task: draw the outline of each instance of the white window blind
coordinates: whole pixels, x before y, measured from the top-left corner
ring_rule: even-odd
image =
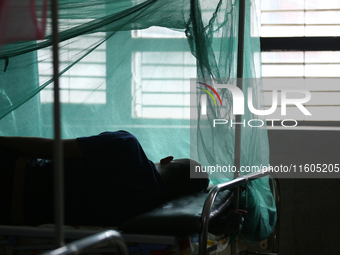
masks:
[[[261,0],[261,36],[266,37],[282,37],[305,36],[340,36],[340,0],[274,0]]]
[[[190,78],[196,77],[196,60],[189,51],[166,51],[166,49],[158,51],[150,51],[150,49],[145,49],[145,51],[132,52],[132,71],[133,75],[132,86],[132,118],[138,118],[167,119],[171,118],[176,119],[190,119]],[[157,40],[163,38],[181,39],[185,38],[185,33],[159,27],[151,27],[147,29],[132,31],[132,38],[144,38]]]
[[[106,44],[105,42],[97,48],[78,63],[72,67],[60,77],[60,99],[62,103],[83,104],[106,104]],[[98,43],[103,36],[102,32],[96,34],[83,36],[80,40],[70,40],[61,43],[62,46],[59,52],[59,71],[61,71],[72,63],[84,54],[88,48]],[[52,52],[50,48],[46,48],[38,51],[38,59],[39,83],[42,84],[50,79],[51,79],[53,71]],[[40,92],[40,99],[42,103],[49,103],[53,102],[53,83]]]
[[[196,73],[196,63],[194,58],[190,52],[167,52],[134,52],[132,57],[133,61],[132,102],[132,117],[137,118],[165,118],[190,119],[190,78],[195,77]]]
[[[271,98],[272,90],[275,86],[275,82],[270,78],[280,79],[280,84],[285,84],[286,88],[299,88],[311,91],[311,100],[304,105],[312,114],[312,116],[305,116],[296,108],[292,107],[286,111],[291,113],[292,118],[299,120],[322,121],[340,121],[340,74],[338,71],[340,67],[340,51],[274,51],[272,52],[262,52],[262,74],[265,92],[265,98],[266,108],[271,107]],[[340,0],[326,0],[328,1],[314,0],[295,1],[289,0],[261,0],[261,37],[307,37],[311,36],[315,37],[324,36],[340,36]],[[269,118],[279,118],[278,111]]]

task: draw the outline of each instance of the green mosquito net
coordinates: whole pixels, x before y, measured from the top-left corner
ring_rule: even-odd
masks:
[[[194,158],[204,165],[234,165],[235,128],[225,125],[213,128],[212,119],[232,119],[232,98],[227,90],[219,92],[226,107],[217,111],[210,99],[205,118],[197,117],[193,123],[190,113],[190,95],[194,92],[190,88],[190,79],[205,78],[235,85],[237,68],[238,8],[239,4],[236,0],[59,0],[59,60],[61,108],[61,123],[62,138],[71,138],[97,134],[104,131],[127,130],[138,138],[150,160],[157,162],[165,156],[172,155],[176,158]],[[35,8],[37,22],[46,23],[46,35],[37,40],[5,41],[1,49],[0,62],[0,136],[28,136],[53,137],[53,97],[51,19],[50,6],[46,6],[46,1],[37,1]],[[248,184],[247,192],[242,192],[240,206],[247,211],[242,234],[245,240],[256,241],[266,238],[271,232],[276,222],[275,208],[267,177]],[[244,65],[244,92],[251,86],[257,107],[262,107],[262,96],[260,64],[260,48],[257,27],[257,15],[255,2],[248,0],[246,8]],[[250,166],[268,165],[269,149],[266,128],[242,127],[241,165]],[[30,23],[18,20],[18,25],[13,17],[14,28],[8,32],[27,33],[25,25]],[[211,182],[218,183],[232,177],[224,174],[211,174]],[[243,116],[245,120],[258,118],[247,111]],[[23,17],[25,9],[19,9],[16,17]],[[43,11],[47,8],[46,19]],[[198,113],[202,107],[196,107]]]

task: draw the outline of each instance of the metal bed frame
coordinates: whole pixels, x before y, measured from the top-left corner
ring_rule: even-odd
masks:
[[[91,239],[87,237],[99,231],[91,230],[78,230],[68,229],[63,231],[66,238],[75,239],[82,239],[75,242],[79,247],[83,247],[87,242],[90,247],[94,245],[96,241],[100,242],[105,241],[105,237],[110,238],[119,239],[120,241],[140,243],[164,244],[175,245],[179,237],[175,236],[164,236],[152,235],[136,234],[118,233],[117,231],[109,230],[108,234],[105,232],[99,234]],[[242,176],[225,183],[217,185],[211,189],[206,199],[203,207],[201,216],[202,222],[201,232],[199,234],[199,243],[198,254],[203,255],[210,251],[207,250],[207,241],[208,231],[210,212],[218,193],[225,190],[234,188],[247,183],[256,179],[264,177],[271,174],[268,170],[262,172],[258,172]],[[53,229],[45,228],[27,227],[6,226],[0,226],[0,234],[7,235],[22,236],[51,237],[55,236],[55,231]],[[75,249],[73,244],[69,244],[67,248],[63,247],[64,250],[80,252],[80,248]],[[118,247],[121,248],[123,244],[119,243]],[[52,255],[57,255],[54,253],[48,253]]]
[[[59,248],[45,253],[42,255],[66,255],[77,254],[86,250],[94,246],[105,245],[111,244],[115,246],[120,254],[124,255],[128,255],[128,252],[124,242],[121,236],[118,232],[111,230],[106,231],[86,237],[80,240],[78,240],[65,246]]]

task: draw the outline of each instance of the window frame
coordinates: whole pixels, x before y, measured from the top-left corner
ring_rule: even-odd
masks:
[[[260,37],[261,52],[280,51],[340,51],[340,37]],[[323,121],[299,121],[299,126],[320,126],[324,127],[328,126],[331,127],[335,127],[340,126],[340,121]],[[274,121],[274,126],[280,126],[282,122],[278,121]],[[267,121],[268,126],[273,123]]]

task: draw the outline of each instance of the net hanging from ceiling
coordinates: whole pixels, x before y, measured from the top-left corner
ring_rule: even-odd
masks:
[[[227,125],[214,130],[211,119],[232,119],[231,109],[232,99],[227,90],[221,93],[222,101],[227,107],[217,112],[212,103],[208,103],[207,118],[195,120],[196,126],[190,129],[190,78],[207,78],[225,83],[235,84],[237,64],[238,16],[238,0],[171,0],[59,0],[59,62],[62,111],[62,138],[70,138],[97,134],[104,131],[125,130],[131,132],[138,138],[150,159],[156,162],[164,156],[172,155],[176,158],[194,158],[204,165],[232,165],[234,161],[235,128]],[[0,135],[53,137],[53,93],[50,7],[46,8],[46,1],[36,1],[33,18],[37,21],[34,26],[19,19],[11,19],[11,24],[7,29],[9,38],[22,39],[2,46],[0,60]],[[243,234],[248,240],[257,241],[268,236],[275,224],[275,209],[267,178],[249,184],[247,199],[244,192],[241,197],[241,206],[258,205]],[[255,104],[262,107],[263,95],[260,79],[261,75],[260,45],[257,29],[257,15],[254,1],[246,1],[244,68],[243,75],[244,79],[243,92],[252,87]],[[269,157],[269,148],[266,130],[247,126],[242,129],[241,166],[268,165]],[[20,27],[25,31],[26,23],[38,35],[35,40],[25,40],[30,38],[13,36],[11,28]],[[229,176],[223,175],[212,175],[211,181],[217,184]],[[245,121],[258,118],[248,111],[242,116]],[[18,8],[16,18],[27,14],[27,8]],[[41,40],[41,29],[46,24],[45,38]],[[0,18],[0,28],[4,21],[3,12]],[[248,215],[244,221],[249,221]]]

